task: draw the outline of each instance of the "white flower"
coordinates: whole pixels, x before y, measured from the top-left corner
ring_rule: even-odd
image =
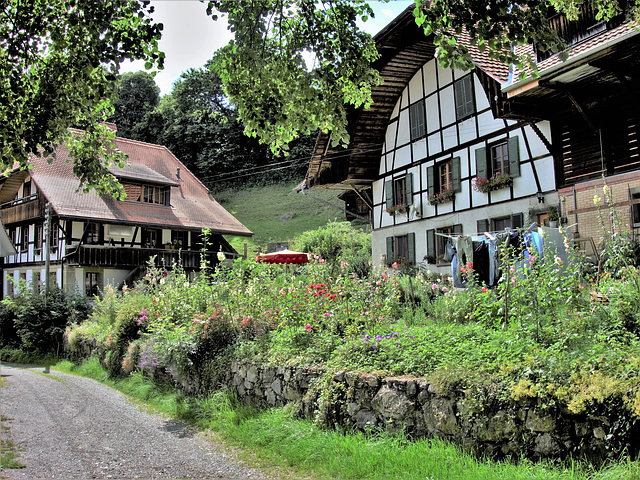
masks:
[[[226,258],[226,257],[224,253],[225,252],[219,251],[217,255],[218,260],[221,262],[225,260]]]
[[[597,194],[595,196],[594,194],[593,201],[595,205],[598,205],[599,204],[601,199],[600,198]]]

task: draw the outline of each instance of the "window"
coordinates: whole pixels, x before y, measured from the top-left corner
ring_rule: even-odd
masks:
[[[386,208],[388,209],[396,205],[411,205],[413,202],[413,189],[412,174],[408,174],[403,177],[392,180],[385,183]]]
[[[155,248],[161,244],[161,234],[160,230],[154,229],[143,229],[143,233],[142,237],[143,241],[143,247],[148,248]]]
[[[487,148],[480,148],[475,151],[477,174],[479,178],[489,179],[494,176],[500,174],[507,174],[512,177],[516,177],[520,175],[519,141],[517,136],[493,144],[488,147],[488,152],[489,158],[487,158]]]
[[[43,224],[39,224],[35,226],[34,243],[34,247],[37,253],[41,250],[43,242]]]
[[[491,162],[492,170],[494,174],[506,174],[510,173],[509,160],[508,145],[506,141],[497,145],[491,146]]]
[[[164,205],[168,205],[169,193],[169,187],[165,186],[134,184],[124,183],[123,185],[126,195],[125,201],[140,202]]]
[[[165,192],[167,187],[152,186],[148,185],[143,185],[143,197],[142,201],[146,203],[150,203],[164,205],[166,204],[166,196]]]
[[[470,74],[454,82],[454,92],[456,111],[456,117],[458,121],[460,121],[467,118],[475,113],[475,105],[473,87],[473,78],[472,74]]]
[[[31,181],[28,181],[24,183],[23,188],[23,198],[28,198],[31,194]]]
[[[20,250],[23,252],[27,251],[28,247],[29,239],[29,227],[27,226],[22,226],[21,228],[20,245]]]
[[[85,272],[85,292],[86,296],[91,297],[99,295],[99,282],[100,276],[99,272]]]
[[[94,222],[85,222],[85,229],[84,238],[86,244],[98,244],[100,241],[100,225]]]
[[[522,228],[524,224],[524,215],[521,213],[515,213],[508,216],[486,219],[477,220],[477,233],[480,235],[485,232],[499,232],[504,230],[507,228],[513,229]]]
[[[424,136],[426,131],[425,108],[424,100],[420,100],[409,107],[409,115],[410,129],[411,141],[415,140]]]
[[[59,233],[59,225],[57,221],[51,223],[51,228],[49,244],[50,244],[51,252],[56,252],[58,247]]]
[[[450,236],[461,235],[462,233],[462,227],[461,223],[456,225],[448,226],[427,230],[427,254],[425,259],[431,264],[445,264],[449,262],[445,258],[445,248],[448,242]]]
[[[189,244],[188,239],[190,234],[186,231],[171,231],[171,240],[172,244],[176,246],[176,248],[188,249]]]
[[[428,193],[431,196],[444,191],[451,190],[457,192],[461,190],[460,175],[460,157],[455,157],[455,158],[438,163],[431,167],[428,167],[427,171]]]
[[[386,242],[386,262],[388,266],[396,262],[400,264],[415,264],[415,233],[410,233],[406,235],[391,237],[387,237]]]

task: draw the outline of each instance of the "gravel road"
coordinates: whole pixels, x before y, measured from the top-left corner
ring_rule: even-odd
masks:
[[[42,367],[19,367],[2,364],[0,370],[6,384],[0,389],[0,414],[3,418],[2,425],[10,427],[10,435],[21,451],[18,460],[27,468],[0,470],[0,478],[37,480],[44,479],[84,480],[89,479],[186,479],[267,480],[266,475],[235,460],[229,451],[196,433],[180,422],[144,412],[120,393],[93,380],[54,372],[44,375]]]

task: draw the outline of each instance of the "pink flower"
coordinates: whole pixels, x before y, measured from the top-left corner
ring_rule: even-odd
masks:
[[[437,284],[433,284],[432,287],[433,290],[438,290],[438,288],[439,288]]]
[[[449,289],[445,286],[442,287],[442,292],[447,292],[448,290]]]
[[[312,326],[308,324],[306,326],[305,324],[305,329],[307,332],[311,332],[312,330]]]
[[[322,258],[320,258],[318,262],[320,263],[318,264],[324,264],[325,262],[326,261]]]
[[[483,292],[483,293],[488,291],[489,290],[485,287],[482,287],[481,291]]]
[[[466,265],[467,269],[473,269],[473,262],[468,262]]]
[[[398,264],[399,263],[395,262],[392,264],[392,268],[396,269],[398,268]]]

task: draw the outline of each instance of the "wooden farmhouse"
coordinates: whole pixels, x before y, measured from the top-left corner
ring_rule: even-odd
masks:
[[[251,232],[215,201],[201,182],[165,147],[116,137],[114,146],[128,155],[128,165],[123,168],[110,167],[110,171],[122,184],[127,194],[124,200],[97,194],[94,189],[85,194],[78,190],[78,179],[74,176],[66,147],[62,145],[57,148],[55,161],[48,163],[46,158],[31,158],[32,170],[14,170],[0,180],[0,218],[17,253],[3,257],[2,296],[13,295],[19,282],[37,290],[44,285],[45,271],[49,270],[50,282],[67,291],[80,291],[89,296],[98,294],[106,286],[120,287],[143,276],[151,257],[157,266],[171,267],[179,263],[191,276],[200,269],[204,247],[202,231],[209,228],[206,257],[212,266],[218,262],[216,253],[221,250],[231,257],[237,254],[222,235],[251,236]],[[47,246],[45,234],[50,223],[50,239]]]
[[[562,63],[557,56],[539,55],[540,78],[518,81],[518,71],[489,59],[470,46],[475,68],[469,72],[440,67],[435,59],[433,39],[416,26],[411,6],[374,37],[381,56],[374,66],[380,71],[384,82],[373,89],[374,104],[370,108],[348,111],[350,142],[347,148],[331,146],[330,134],[319,134],[306,179],[306,187],[342,189],[347,211],[368,214],[373,226],[372,247],[374,265],[400,261],[423,265],[433,271],[450,272],[450,265],[444,258],[447,235],[475,235],[548,222],[549,209],[559,211],[564,223],[575,224],[574,234],[583,239],[597,236],[590,226],[593,210],[593,181],[601,185],[604,172],[610,185],[615,183],[616,200],[624,200],[627,216],[635,212],[635,188],[640,186],[638,147],[637,101],[633,95],[634,75],[638,70],[638,32],[620,19],[609,23],[597,22],[593,11],[586,6],[577,22],[567,22],[563,15],[549,19],[569,43],[568,59]],[[590,207],[581,203],[581,192],[590,192]]]

